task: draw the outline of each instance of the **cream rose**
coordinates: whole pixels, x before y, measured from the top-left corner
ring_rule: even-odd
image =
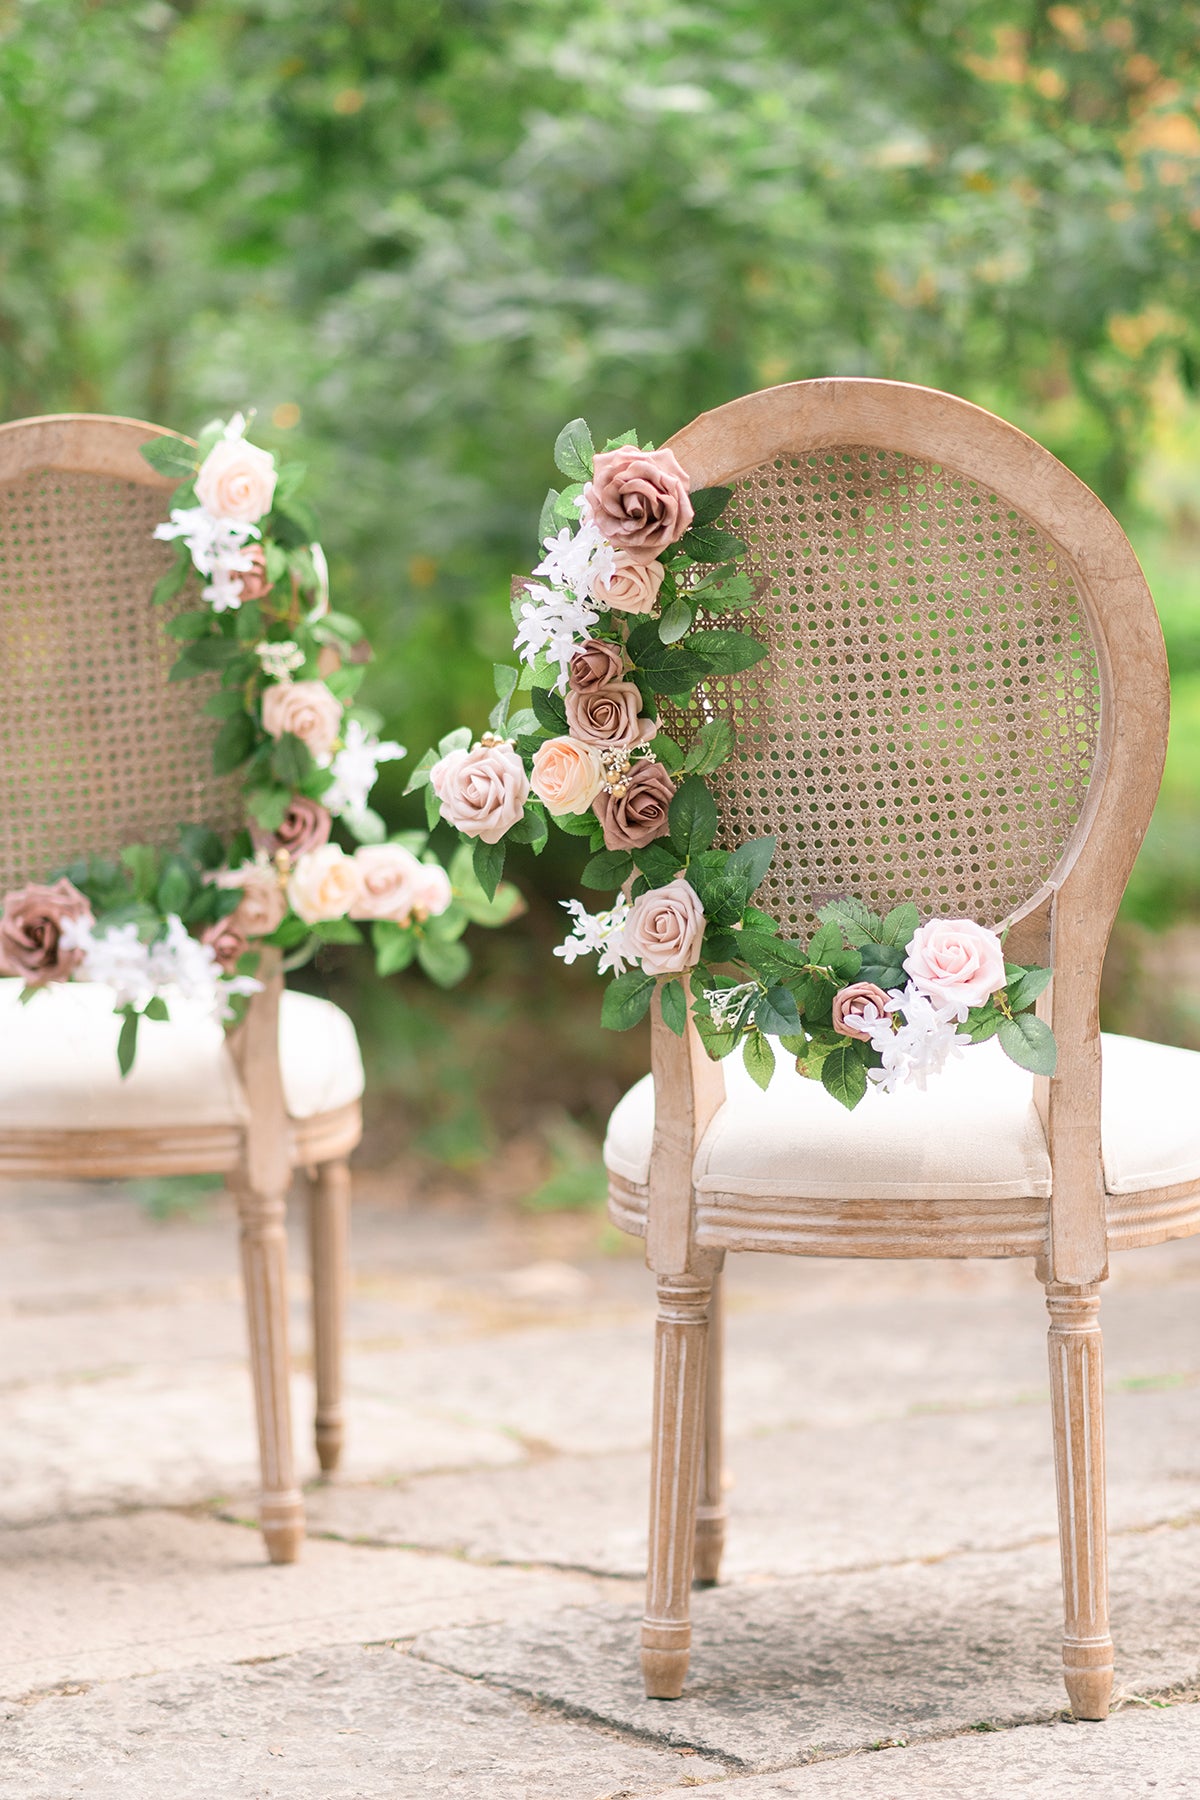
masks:
[[[443,758],[430,770],[430,782],[441,803],[441,816],[466,836],[481,838],[486,843],[495,844],[523,815],[530,788],[524,766],[510,743],[496,742],[453,751]]]
[[[268,734],[278,740],[287,732],[301,740],[316,759],[331,756],[339,734],[343,712],[342,704],[321,680],[270,685],[264,692],[262,703],[262,723]]]
[[[276,482],[274,458],[270,453],[239,438],[221,438],[201,465],[196,481],[197,498],[206,511],[216,517],[254,523],[271,510]]]
[[[288,897],[293,911],[307,924],[346,917],[358,904],[363,892],[362,875],[354,859],[335,844],[327,844],[300,857],[288,882]]]
[[[693,966],[698,960],[705,927],[705,917],[699,897],[686,879],[681,876],[662,887],[649,890],[633,902],[626,930],[626,944],[639,961],[644,972],[651,975],[677,974]]]
[[[420,863],[412,916],[419,920],[441,915],[448,909],[453,899],[453,892],[450,880],[444,869],[436,864]]]
[[[360,895],[350,914],[351,918],[367,920],[383,919],[402,925],[408,924],[414,911],[422,867],[418,858],[402,845],[386,843],[360,847],[355,851],[353,859],[359,871],[362,885]]]
[[[584,489],[585,508],[604,537],[634,562],[653,563],[659,552],[678,540],[687,530],[693,519],[687,474],[670,449],[644,451],[629,445],[595,455],[592,480]]]
[[[287,908],[285,894],[275,867],[271,862],[247,862],[237,869],[224,870],[213,877],[214,885],[226,889],[240,889],[242,897],[236,909],[228,917],[228,922],[248,939],[267,936],[281,924]]]
[[[916,929],[902,965],[918,989],[927,995],[936,1006],[954,1008],[961,1014],[968,1008],[982,1005],[1005,984],[1003,948],[997,935],[972,920],[934,920]]]
[[[585,813],[600,791],[602,780],[601,752],[595,745],[578,741],[571,737],[557,737],[542,744],[533,757],[531,780],[532,791],[553,816]]]
[[[660,561],[643,562],[622,549],[617,554],[615,571],[608,580],[598,579],[592,589],[592,598],[601,606],[634,614],[650,613],[657,602],[665,571]]]
[[[571,737],[584,744],[605,748],[628,747],[655,735],[657,728],[655,722],[641,718],[642,697],[639,689],[632,683],[617,682],[583,691],[571,689],[564,698],[568,730]]]

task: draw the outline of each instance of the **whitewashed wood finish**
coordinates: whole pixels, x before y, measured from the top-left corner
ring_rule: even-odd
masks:
[[[347,1162],[340,1158],[310,1172],[309,1191],[310,1258],[313,1302],[313,1332],[316,1399],[315,1443],[322,1472],[331,1473],[338,1468],[343,1449],[345,1426],[342,1397],[342,1366],[350,1193],[350,1177]]]
[[[952,396],[904,384],[840,378],[768,389],[701,416],[669,442],[696,487],[729,483],[772,460],[848,443],[925,458],[984,484],[1045,534],[1068,564],[1095,640],[1102,696],[1099,744],[1084,809],[1059,865],[1010,920],[1009,954],[1034,961],[1051,956],[1057,973],[1038,1007],[1059,1038],[1059,1074],[1037,1090],[1052,1168],[1052,1200],[887,1202],[697,1196],[691,1187],[691,1160],[724,1092],[691,1031],[675,1040],[652,1010],[652,1059],[657,1105],[647,1186],[610,1178],[610,1207],[616,1223],[645,1235],[648,1266],[659,1276],[652,1523],[643,1660],[649,1694],[668,1696],[681,1692],[690,1638],[681,1556],[691,1567],[702,1458],[707,1450],[705,1508],[714,1505],[719,1415],[705,1412],[704,1385],[688,1346],[706,1335],[707,1293],[728,1248],[842,1256],[1029,1256],[1047,1287],[1065,1596],[1064,1673],[1073,1707],[1080,1717],[1104,1717],[1111,1683],[1103,1504],[1103,1424],[1097,1285],[1107,1273],[1108,1247],[1154,1242],[1200,1229],[1200,1182],[1131,1197],[1106,1195],[1100,1153],[1099,981],[1104,948],[1162,778],[1169,700],[1166,660],[1153,602],[1124,533],[1096,497],[1046,451],[1005,422]]]
[[[724,1321],[723,1276],[719,1271],[714,1277],[709,1305],[707,1345],[707,1362],[694,1565],[694,1578],[697,1583],[708,1585],[718,1582],[728,1516],[725,1494],[725,1475],[723,1451],[723,1377]]]

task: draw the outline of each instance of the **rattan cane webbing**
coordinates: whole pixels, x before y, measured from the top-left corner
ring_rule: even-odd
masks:
[[[226,832],[240,823],[237,777],[214,778],[210,750],[219,723],[202,712],[203,703],[215,689],[215,677],[168,685],[168,673],[180,647],[162,629],[179,605],[152,606],[151,588],[170,560],[174,547],[153,541],[153,526],[165,516],[164,491],[104,476],[43,471],[0,485],[0,673],[4,726],[0,749],[0,892],[45,876],[82,853],[112,854],[130,842],[169,845],[181,823],[200,822]]]
[[[723,716],[735,726],[736,754],[711,780],[721,813],[723,845],[773,833],[780,843],[758,900],[800,933],[811,929],[815,908],[832,896],[855,894],[882,908],[902,898],[915,900],[923,916],[969,916],[994,926],[1034,894],[1062,856],[1081,813],[1096,750],[1100,694],[1094,643],[1066,560],[1029,520],[972,478],[898,453],[840,445],[763,464],[738,482],[726,519],[750,547],[744,567],[764,582],[759,601],[737,621],[770,647],[770,657],[744,674],[711,680],[687,703],[667,703],[663,724],[686,744],[703,716]]]

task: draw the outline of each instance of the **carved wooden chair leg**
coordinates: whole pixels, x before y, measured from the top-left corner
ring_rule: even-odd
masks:
[[[309,1231],[312,1296],[312,1320],[316,1395],[315,1438],[321,1471],[332,1472],[339,1466],[344,1440],[342,1366],[350,1193],[350,1175],[347,1161],[340,1159],[322,1164],[309,1174]]]
[[[1101,1720],[1107,1717],[1113,1681],[1113,1646],[1109,1631],[1105,1485],[1102,1337],[1099,1321],[1099,1293],[1096,1284],[1075,1288],[1055,1284],[1047,1285],[1047,1304],[1050,1315],[1049,1350],[1065,1618],[1063,1648],[1064,1677],[1073,1712],[1080,1719]]]
[[[262,1473],[261,1524],[271,1562],[295,1562],[304,1536],[304,1504],[295,1480],[291,1424],[290,1365],[287,1334],[287,1301],[286,1192],[260,1193],[241,1181],[232,1184],[240,1219],[241,1250]]]
[[[690,1602],[704,1417],[711,1276],[672,1275],[658,1277],[658,1286],[647,1602],[642,1631],[642,1666],[647,1697],[679,1698],[688,1666],[691,1636]]]
[[[706,1389],[703,1424],[699,1500],[697,1511],[694,1579],[701,1584],[715,1584],[718,1580],[726,1532],[727,1510],[724,1500],[723,1418],[723,1371],[724,1325],[723,1277],[719,1270],[714,1279],[709,1307]]]

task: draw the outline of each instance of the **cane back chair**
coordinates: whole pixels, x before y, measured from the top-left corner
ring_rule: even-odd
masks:
[[[761,1094],[734,1059],[710,1064],[692,1029],[680,1040],[652,1016],[652,1073],[618,1104],[605,1142],[612,1218],[644,1238],[658,1293],[648,1596],[641,1657],[649,1695],[677,1697],[687,1672],[690,1579],[716,1580],[722,1547],[719,1272],[728,1249],[875,1257],[1031,1256],[1045,1285],[1065,1610],[1064,1677],[1077,1716],[1104,1718],[1113,1681],[1106,1570],[1100,1294],[1110,1251],[1200,1230],[1200,1054],[1099,1034],[1098,993],[1105,944],[1160,783],[1168,715],[1167,669],[1156,611],[1131,549],[1115,520],[1080,481],[1020,431],[958,398],[905,384],[833,378],[762,391],[701,416],[669,443],[696,486],[732,484],[731,526],[749,545],[745,566],[760,584],[745,626],[771,650],[764,662],[669,709],[668,727],[686,744],[702,717],[724,716],[735,729],[734,758],[711,779],[727,844],[774,832],[779,843],[763,901],[799,934],[827,898],[857,894],[879,910],[911,898],[923,915],[1007,923],[1013,961],[1053,963],[1054,979],[1038,1006],[1058,1037],[1058,1074],[1034,1082],[990,1044],[972,1050],[924,1093],[868,1094],[853,1116],[788,1066]]]
[[[291,1441],[285,1207],[294,1165],[309,1170],[317,1448],[322,1469],[336,1467],[342,1443],[341,1347],[349,1178],[346,1159],[361,1137],[361,1062],[351,1021],[330,1003],[285,991],[276,952],[266,951],[259,972],[264,984],[229,1043],[215,1020],[175,1005],[170,1023],[143,1022],[134,1069],[123,1082],[118,1073],[112,993],[91,984],[58,984],[21,1007],[19,981],[0,980],[0,1176],[12,1178],[128,1178],[211,1172],[225,1175],[236,1199],[262,1472],[261,1524],[272,1561],[295,1561],[305,1528]],[[155,608],[150,593],[174,552],[152,538],[172,484],[151,470],[138,451],[160,428],[120,418],[66,414],[0,425],[0,661],[7,729],[0,760],[0,893],[42,879],[81,854],[114,854],[127,842],[174,843],[180,824],[197,822],[227,833],[240,825],[237,778],[213,776],[210,751],[218,722],[202,710],[214,686],[208,679],[169,683],[175,645],[162,628],[181,602]]]

